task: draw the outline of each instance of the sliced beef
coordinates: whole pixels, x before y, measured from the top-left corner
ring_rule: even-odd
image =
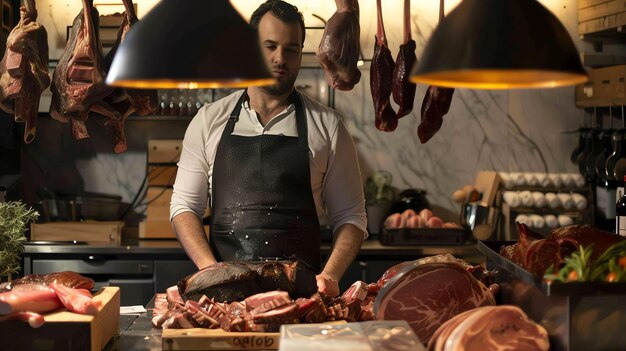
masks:
[[[477,280],[458,263],[428,263],[416,266],[409,265],[398,272],[394,278],[388,281],[378,294],[374,307],[374,313],[377,320],[405,320],[414,330],[422,342],[427,343],[432,335],[439,326],[457,314],[477,307],[495,304],[495,300],[490,290]]]
[[[288,304],[292,302],[292,300],[287,292],[283,291],[269,291],[271,292],[262,293],[254,295],[247,297],[244,301],[247,311],[254,311],[257,313],[262,313],[275,308]]]
[[[180,294],[183,299],[198,300],[204,295],[219,302],[243,301],[247,297],[260,293],[275,290],[287,291],[292,298],[309,297],[317,291],[317,287],[314,272],[301,262],[296,260],[286,260],[284,261],[270,261],[266,262],[250,261],[241,261],[221,262],[207,267],[181,280],[178,284]]]
[[[489,306],[473,309],[460,314],[452,318],[438,328],[428,344],[428,351],[454,351],[458,350],[475,351],[519,350],[538,351],[547,351],[549,347],[548,333],[542,326],[530,320],[519,307],[505,305],[507,306]]]
[[[0,64],[0,108],[6,112],[14,114],[15,122],[25,122],[24,142],[29,143],[33,141],[36,135],[36,122],[40,98],[42,93],[50,83],[50,78],[48,72],[48,52],[47,33],[44,27],[36,22],[37,14],[34,0],[25,0],[25,6],[20,7],[20,20],[7,37],[6,50]]]
[[[335,0],[337,8],[336,12],[332,16],[326,24],[322,39],[316,53],[316,57],[324,69],[327,81],[330,86],[336,89],[347,91],[352,89],[359,81],[361,77],[361,73],[357,67],[357,63],[359,59],[360,33],[358,0]]]
[[[388,46],[384,28],[382,15],[381,0],[377,0],[377,33],[375,37],[375,48],[370,69],[370,73],[371,77],[370,82],[371,93],[374,103],[375,121],[375,125],[378,130],[389,132],[393,131],[397,128],[398,122],[397,116],[390,103],[390,97],[392,90],[393,73],[395,65]]]
[[[405,116],[411,112],[413,108],[416,89],[416,84],[409,81],[411,69],[417,61],[415,52],[416,48],[416,43],[411,37],[410,1],[411,0],[404,0],[404,14],[403,18],[404,28],[404,40],[399,49],[395,64],[393,73],[392,94],[394,101],[399,105],[399,109],[397,113],[397,119]]]

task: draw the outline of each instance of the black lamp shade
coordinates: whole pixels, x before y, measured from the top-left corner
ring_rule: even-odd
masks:
[[[232,6],[228,0],[162,0],[140,21],[130,30],[116,53],[106,79],[107,85],[134,88],[198,88],[239,87],[271,84],[275,82],[266,64],[260,49],[257,31],[248,24]]]
[[[546,88],[577,84],[587,81],[588,77],[582,65],[576,48],[566,29],[552,13],[535,0],[464,0],[442,20],[427,43],[421,58],[411,72],[411,82],[447,87],[483,89]]]

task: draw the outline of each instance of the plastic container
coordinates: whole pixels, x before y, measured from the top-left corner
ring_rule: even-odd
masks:
[[[626,283],[584,282],[563,283],[559,282],[548,284],[541,279],[533,277],[530,272],[500,255],[499,251],[502,246],[514,244],[514,241],[479,241],[477,249],[487,257],[487,269],[495,271],[495,279],[501,288],[498,304],[512,304],[520,307],[531,318],[545,327],[549,334],[551,350],[562,351],[626,350]]]

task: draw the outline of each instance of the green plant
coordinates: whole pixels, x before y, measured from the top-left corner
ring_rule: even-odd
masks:
[[[38,219],[39,213],[31,208],[27,208],[26,205],[19,201],[0,203],[0,277],[18,272],[20,268],[20,257],[23,251],[23,243],[26,239],[24,233],[28,224]]]
[[[392,175],[385,171],[378,171],[368,177],[365,184],[364,191],[366,201],[366,205],[370,206],[377,205],[385,205],[391,203],[394,197],[393,187],[391,185]]]

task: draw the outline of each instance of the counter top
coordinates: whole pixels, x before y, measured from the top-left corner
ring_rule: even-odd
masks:
[[[113,254],[117,255],[134,254],[156,254],[185,255],[184,251],[177,240],[138,240],[124,240],[121,245],[101,243],[93,243],[84,245],[31,245],[26,242],[24,246],[24,254]],[[377,240],[367,240],[362,244],[360,255],[382,256],[389,255],[426,256],[447,253],[460,257],[480,255],[475,242],[468,242],[462,245],[436,246],[384,246]],[[329,253],[331,248],[331,243],[322,243],[321,250],[323,255]]]

